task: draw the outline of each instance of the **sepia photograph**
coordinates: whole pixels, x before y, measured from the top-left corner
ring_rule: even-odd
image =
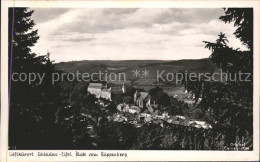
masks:
[[[259,137],[254,136],[255,128],[254,116],[256,104],[255,91],[260,91],[254,87],[259,85],[259,79],[256,83],[255,73],[255,58],[259,58],[259,53],[255,53],[255,17],[259,17],[256,13],[254,7],[192,7],[187,8],[173,7],[65,7],[44,7],[33,5],[28,7],[20,6],[8,7],[8,41],[6,45],[8,49],[7,61],[8,67],[8,83],[6,101],[8,106],[7,141],[8,157],[36,156],[27,151],[42,150],[36,152],[37,156],[53,157],[57,156],[68,157],[96,156],[107,157],[127,157],[128,151],[195,151],[248,152],[259,151],[259,144]],[[99,154],[83,152],[85,150],[97,150]],[[73,155],[65,151],[74,150]],[[54,151],[65,150],[62,154]]]

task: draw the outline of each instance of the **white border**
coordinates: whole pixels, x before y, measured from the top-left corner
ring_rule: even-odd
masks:
[[[259,53],[260,53],[258,44],[260,46],[259,37],[259,31],[260,1],[181,1],[129,1],[121,1],[117,0],[111,1],[74,1],[69,1],[2,1],[1,12],[1,55],[1,109],[2,107],[1,116],[1,161],[206,161],[210,160],[225,161],[229,160],[236,161],[258,161],[259,159]],[[116,8],[205,8],[240,7],[254,7],[254,110],[254,151],[164,151],[166,150],[158,151],[135,151],[131,150],[117,151],[120,152],[127,152],[127,158],[90,158],[86,157],[58,158],[52,157],[48,158],[44,157],[32,158],[28,157],[24,158],[20,157],[19,158],[7,157],[8,153],[7,150],[8,106],[8,54],[8,11],[8,7],[13,7],[13,6],[17,7],[52,8]],[[100,153],[101,151],[97,150],[89,151],[86,152]],[[52,152],[62,152],[60,151],[49,151]],[[105,151],[108,152],[118,152],[116,151]],[[36,155],[38,151],[33,151]],[[69,151],[74,152],[74,149]],[[23,151],[26,152],[33,152],[31,151]],[[13,150],[8,152],[14,152]]]

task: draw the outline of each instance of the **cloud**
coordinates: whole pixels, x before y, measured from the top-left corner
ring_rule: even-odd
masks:
[[[33,19],[37,22],[35,23],[39,23],[47,21],[51,19],[57,18],[58,17],[62,14],[67,12],[71,9],[65,8],[30,8],[35,11],[33,15],[32,14],[32,19]]]
[[[210,51],[204,48],[204,41],[208,41],[215,42],[220,32],[225,33],[230,41],[230,45],[237,48],[241,47],[241,43],[232,34],[235,30],[232,24],[226,24],[217,18],[223,14],[223,9],[173,9],[165,8],[159,9],[142,8],[138,9],[134,8],[117,9],[97,8],[87,9],[70,9],[63,11],[58,15],[45,21],[42,21],[35,26],[39,29],[40,38],[39,42],[34,48],[34,52],[44,54],[47,50],[51,51],[51,58],[59,62],[61,61],[97,59],[113,59],[117,60],[124,59],[161,59],[165,60],[190,59],[206,58],[210,55]],[[41,11],[41,18],[45,13]],[[36,21],[37,23],[37,16],[35,16]],[[37,13],[37,9],[34,11]]]
[[[45,28],[55,25],[53,31],[60,32],[73,32],[77,31],[83,33],[102,33],[114,30],[121,29],[128,27],[150,27],[157,24],[167,24],[175,22],[178,23],[197,23],[208,22],[211,18],[212,13],[219,13],[222,9],[157,9],[159,8],[151,9],[147,8],[135,9],[91,9],[71,9],[57,17],[48,21],[41,23],[42,28],[47,27]]]
[[[104,16],[105,15],[121,15],[133,13],[137,11],[139,9],[137,8],[123,8],[125,9],[119,8],[107,8],[103,9]]]

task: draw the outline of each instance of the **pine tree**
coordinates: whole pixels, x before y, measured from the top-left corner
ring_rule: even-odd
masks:
[[[234,34],[237,38],[241,40],[242,43],[248,47],[250,51],[253,51],[253,9],[251,8],[227,8],[229,9],[225,9],[225,15],[220,17],[220,20],[224,21],[226,23],[234,22],[234,26],[238,28],[237,29]]]
[[[55,113],[58,107],[58,91],[59,85],[52,85],[51,80],[51,74],[56,72],[52,63],[49,58],[49,54],[42,56],[38,56],[29,49],[33,47],[39,38],[38,34],[38,30],[33,30],[35,23],[31,18],[33,11],[26,8],[9,8],[9,71],[11,75],[9,76],[10,81],[9,90],[10,95],[9,116],[9,143],[10,149],[35,149],[40,148],[42,149],[50,147],[53,141],[46,141],[47,136],[51,136],[53,125],[55,118]],[[15,81],[10,78],[14,73],[20,74],[23,73],[27,74],[32,73],[43,75],[45,74],[44,80],[39,85],[39,78],[30,84],[28,81]]]
[[[253,9],[247,8],[232,8],[228,9],[225,9],[225,15],[220,17],[220,19],[227,23],[235,22],[234,24],[237,28],[234,34],[242,43],[248,47],[248,50],[242,51],[239,49],[234,49],[227,44],[228,40],[223,33],[220,33],[219,38],[214,42],[203,41],[206,45],[205,47],[212,51],[210,58],[215,65],[225,72],[229,72],[231,76],[237,75],[239,72],[250,73],[250,81],[242,81],[237,79],[236,81],[217,82],[213,81],[207,82],[205,81],[189,82],[187,89],[191,92],[197,94],[203,92],[200,106],[204,108],[204,111],[213,111],[214,120],[212,124],[214,132],[219,132],[224,135],[226,135],[225,143],[235,143],[238,138],[241,142],[242,137],[246,139],[245,142],[247,147],[253,148],[252,142],[253,128]],[[199,95],[195,95],[196,98]]]

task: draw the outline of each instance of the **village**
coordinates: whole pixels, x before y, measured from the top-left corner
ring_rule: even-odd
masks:
[[[259,9],[258,4],[252,2],[235,5],[222,3],[194,3],[194,7],[182,7],[179,2],[175,5],[167,2],[163,7],[142,3],[129,7],[108,2],[100,7],[95,3],[75,5],[79,7],[45,5],[40,6],[21,4],[15,7],[10,3],[3,5],[6,22],[4,26],[7,40],[3,68],[8,76],[3,78],[4,93],[2,102],[4,131],[3,131],[3,147],[6,153],[2,160],[16,161],[16,154],[8,154],[8,152],[47,150],[62,150],[58,156],[71,160],[75,157],[68,151],[75,150],[90,150],[90,160],[108,160],[113,160],[111,154],[122,155],[114,160],[128,160],[124,153],[129,153],[130,160],[157,160],[172,161],[179,157],[182,161],[194,159],[206,160],[204,154],[198,155],[198,151],[214,150],[224,152],[230,150],[237,152],[241,157],[229,154],[226,159],[244,160],[251,156],[250,160],[257,160],[255,154],[259,149],[255,139],[258,134],[255,123],[259,123],[257,113],[259,93],[255,93],[256,81],[259,77],[255,73],[255,69],[259,69],[255,54],[260,51],[254,49],[259,40],[254,38],[258,24],[255,16]],[[248,155],[239,151],[251,151]],[[44,159],[45,152],[38,154]],[[139,152],[136,157],[132,152]],[[149,156],[145,150],[154,156]],[[195,150],[190,152],[180,150]],[[224,156],[218,156],[222,161]],[[215,156],[208,158],[214,160]]]
[[[204,121],[199,120],[191,119],[186,115],[185,116],[179,115],[169,115],[167,111],[158,111],[158,104],[152,99],[150,93],[136,90],[134,94],[132,103],[119,103],[117,106],[117,112],[111,116],[106,117],[110,121],[118,122],[129,123],[133,124],[136,128],[140,128],[144,123],[155,123],[163,127],[169,124],[177,125],[186,126],[204,129],[211,129],[213,126]],[[123,84],[121,87],[110,87],[108,88],[107,84],[103,85],[102,83],[90,83],[88,87],[88,92],[93,95],[97,98],[96,104],[98,104],[104,109],[109,106],[110,102],[104,102],[104,99],[108,101],[112,101],[111,97],[113,92],[125,94],[126,90]]]

